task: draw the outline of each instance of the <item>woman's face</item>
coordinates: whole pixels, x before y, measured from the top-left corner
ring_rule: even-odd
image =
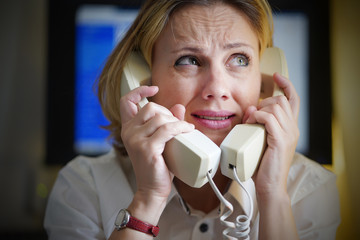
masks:
[[[186,107],[185,120],[193,124],[202,132],[219,145],[232,128],[242,120],[246,108],[251,105],[256,105],[259,97],[261,80],[261,75],[259,69],[259,44],[258,39],[243,13],[233,7],[222,4],[217,4],[207,7],[194,5],[185,7],[174,13],[167,25],[155,43],[153,51],[152,67],[152,84],[159,87],[159,92],[151,99],[155,102],[168,108],[176,104],[182,104]]]

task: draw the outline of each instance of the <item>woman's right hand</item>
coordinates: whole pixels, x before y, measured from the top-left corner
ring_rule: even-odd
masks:
[[[169,171],[162,155],[166,143],[175,136],[181,133],[192,131],[194,127],[193,125],[183,121],[185,110],[184,106],[178,104],[171,108],[170,110],[151,101],[141,109],[138,108],[138,104],[142,98],[154,96],[158,91],[158,87],[154,86],[141,86],[121,98],[120,102],[120,106],[122,125],[121,137],[132,163],[133,168],[136,176],[137,190],[135,197],[141,200],[147,200],[151,199],[161,201],[166,201],[170,193],[173,176]]]

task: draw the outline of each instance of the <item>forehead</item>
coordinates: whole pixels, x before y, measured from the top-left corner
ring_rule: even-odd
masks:
[[[245,14],[241,11],[232,6],[221,3],[217,3],[209,6],[195,5],[187,5],[174,12],[171,16],[169,22],[164,30],[164,32],[171,35],[173,41],[178,42],[186,42],[190,43],[199,41],[203,44],[209,43],[215,41],[225,42],[238,41],[240,40],[249,44],[258,44],[258,39],[249,22]]]

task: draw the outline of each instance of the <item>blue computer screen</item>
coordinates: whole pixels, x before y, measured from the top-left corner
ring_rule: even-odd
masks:
[[[114,6],[96,6],[86,5],[79,8],[76,18],[75,63],[75,98],[74,131],[74,148],[76,153],[81,154],[100,154],[110,150],[110,145],[107,139],[109,135],[108,131],[101,127],[106,126],[108,122],[102,113],[100,105],[96,95],[96,81],[108,56],[117,43],[121,38],[132,22],[137,13],[137,10],[128,10],[120,9]]]

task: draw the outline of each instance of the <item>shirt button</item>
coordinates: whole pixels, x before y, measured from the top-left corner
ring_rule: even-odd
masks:
[[[204,233],[208,231],[208,225],[206,223],[202,223],[199,228],[202,233]]]

